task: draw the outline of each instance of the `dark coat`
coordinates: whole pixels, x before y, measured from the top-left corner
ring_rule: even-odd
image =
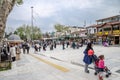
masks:
[[[86,50],[83,52],[84,54],[83,62],[87,64],[91,64],[92,62],[92,56],[89,56],[87,50]]]

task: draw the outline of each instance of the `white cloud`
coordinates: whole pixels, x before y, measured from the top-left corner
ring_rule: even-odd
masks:
[[[116,15],[117,11],[120,10],[120,6],[116,3],[119,3],[115,0],[113,6],[112,4],[111,6],[112,2],[108,3],[107,1],[109,0],[24,0],[24,4],[18,7],[17,6],[15,7],[14,8],[10,15],[9,14],[7,25],[11,26],[15,26],[15,24],[18,28],[18,25],[27,24],[31,24],[31,6],[33,6],[34,17],[36,20],[36,24],[42,25],[44,25],[40,27],[43,28],[40,30],[46,31],[48,29],[48,30],[52,31],[53,27],[52,26],[57,23],[64,24],[69,24],[82,26],[83,25],[83,21],[86,20],[92,21],[96,19],[107,17],[111,16]],[[43,27],[47,27],[47,29],[46,28]]]
[[[101,0],[96,0],[98,1],[94,0],[60,0],[59,3],[59,5],[64,7],[65,8],[79,8],[80,9],[93,7],[97,4],[99,4],[103,1]]]
[[[9,16],[9,18],[16,20],[26,20],[24,21],[29,20],[30,20],[31,15],[30,11],[30,7],[18,6],[20,7],[15,6],[13,10]]]
[[[32,1],[34,0],[28,0],[24,1],[24,4],[18,7],[15,7],[11,15],[10,14],[11,18],[18,20],[17,19],[19,18],[21,20],[30,20],[31,14],[31,6],[35,7],[33,9],[33,10],[35,14],[34,13],[35,17],[37,13],[39,16],[40,17],[49,17],[53,15],[54,15],[61,10],[66,8],[68,9],[73,8],[77,8],[82,9],[86,8],[95,7],[92,5],[94,5],[101,2],[101,0],[100,1],[96,1],[94,0],[94,2],[89,0],[83,0],[85,1],[81,0],[51,0],[51,2],[48,0],[48,2],[47,4],[47,0],[39,0],[41,1],[36,0]]]
[[[45,4],[47,5],[41,4],[39,5],[35,5],[33,9],[34,13],[34,15],[39,15],[39,17],[49,17],[55,14],[57,10],[58,9],[54,8],[56,7],[50,4]]]

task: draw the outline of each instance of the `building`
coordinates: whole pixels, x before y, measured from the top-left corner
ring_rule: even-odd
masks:
[[[72,33],[83,30],[87,30],[83,27],[71,26],[69,26],[69,28],[68,32]]]
[[[94,42],[96,42],[96,40],[97,36],[95,35],[97,32],[96,24],[92,24],[94,25],[91,25],[87,27],[86,26],[87,32],[87,38],[88,38]]]
[[[87,30],[83,27],[71,26],[64,26],[68,29],[62,32],[55,32],[55,37],[60,38],[68,39],[73,38],[80,37],[79,34],[80,36],[80,31]]]
[[[97,20],[96,19],[97,25],[96,26],[97,30],[97,34],[96,34],[98,42],[102,42],[106,41],[110,43],[108,44],[120,44],[120,15],[118,15],[110,17]]]
[[[71,26],[70,26],[68,31],[67,34],[71,35],[69,36],[75,38],[76,37],[80,37],[81,30],[82,31],[87,30],[83,27]]]

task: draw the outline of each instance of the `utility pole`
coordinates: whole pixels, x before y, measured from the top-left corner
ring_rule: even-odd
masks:
[[[31,36],[31,40],[33,40],[33,6],[31,6],[31,27],[32,27],[31,31],[32,35]]]
[[[85,29],[86,25],[86,20],[84,20],[84,24],[83,26]]]

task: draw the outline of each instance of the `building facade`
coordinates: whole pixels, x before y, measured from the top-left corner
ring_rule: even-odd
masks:
[[[97,32],[96,24],[94,24],[87,27],[87,38],[94,42],[96,42],[96,37],[98,36],[95,35]]]
[[[97,34],[96,34],[98,42],[101,42],[102,43],[106,41],[110,44],[112,45],[113,44],[120,44],[120,15],[118,15],[110,17],[97,20],[96,19],[97,23],[96,27],[97,29]]]

